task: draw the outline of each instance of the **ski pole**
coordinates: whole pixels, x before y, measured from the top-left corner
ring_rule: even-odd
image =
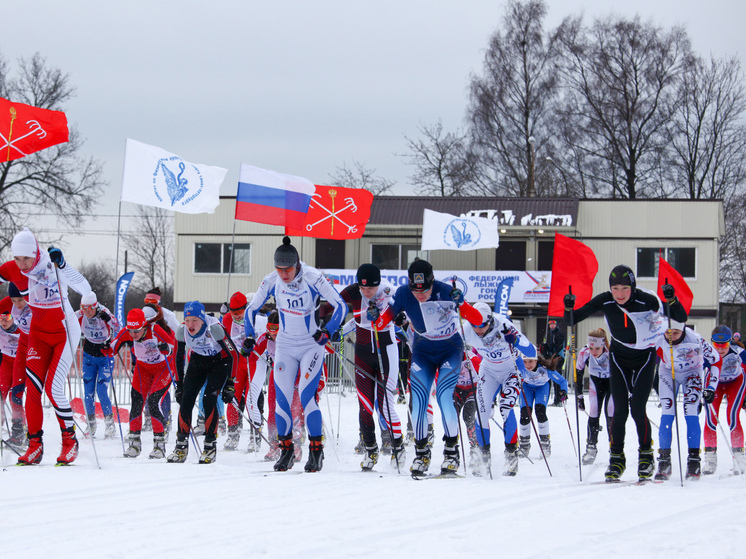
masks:
[[[111,386],[114,399],[115,405],[117,412],[117,421],[119,425],[120,435],[121,440],[122,444],[123,454],[126,453],[123,432],[121,424],[121,417],[119,412],[119,408],[116,393],[116,388],[114,387],[113,376]],[[118,357],[123,368],[124,368],[124,363],[119,353],[117,353],[117,357]]]
[[[164,359],[172,384],[175,390],[177,389],[176,382],[166,355]],[[192,424],[188,425],[189,430],[189,434],[195,448],[195,452],[199,453],[200,452],[198,444],[194,435],[193,430],[191,425]],[[179,403],[180,410],[181,412],[181,406]],[[178,431],[178,425],[177,427],[177,433]]]
[[[342,361],[338,359],[339,367],[338,388],[339,392],[338,399],[338,410],[336,443],[337,447],[339,443],[340,430],[341,416],[341,400],[344,395],[343,390],[342,372],[343,366]],[[340,348],[343,356],[345,343],[344,335],[340,335]]]
[[[245,410],[241,409],[235,396],[231,402],[231,406],[232,404],[241,416],[245,418],[254,432],[258,432],[261,438],[270,446],[271,446],[270,442],[264,435],[260,429],[256,429],[248,414]],[[265,422],[264,418],[265,417],[261,416],[262,424]]]
[[[671,337],[668,341],[668,343],[670,350],[671,370],[673,391],[673,403],[676,431],[678,458],[680,474],[680,483],[683,488],[683,472],[679,426],[677,407],[677,390],[675,376],[675,369],[673,343],[671,332],[670,302],[666,301],[666,313],[668,324],[668,332]],[[667,277],[664,284],[668,285],[668,279]]]

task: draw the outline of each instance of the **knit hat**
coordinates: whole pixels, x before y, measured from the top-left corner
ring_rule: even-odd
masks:
[[[17,286],[12,282],[11,281],[8,285],[8,296],[12,298],[21,297],[23,296]]]
[[[381,279],[380,269],[372,263],[365,263],[360,266],[357,271],[357,281],[360,286],[365,287],[372,287],[380,285]]]
[[[428,262],[420,259],[421,260],[415,260],[409,267],[408,274],[410,285],[410,289],[417,291],[426,291],[433,285],[434,277],[432,265]]]
[[[685,323],[681,322],[671,319],[670,324],[670,328],[672,329],[679,330],[683,331],[685,329],[686,325]]]
[[[634,292],[636,288],[636,280],[633,272],[627,265],[619,265],[614,267],[609,276],[609,283],[610,287],[617,285],[630,286]]]
[[[12,307],[12,302],[9,296],[8,297],[4,297],[0,302],[0,314],[7,314],[11,313]]]
[[[472,306],[478,311],[479,311],[482,317],[482,324],[485,324],[492,316],[492,311],[488,304],[483,302],[477,302]]]
[[[142,309],[145,319],[149,322],[150,322],[156,317],[158,313],[157,312],[153,307],[149,306],[146,306],[142,308]]]
[[[240,310],[247,306],[247,297],[243,293],[239,292],[235,292],[231,297],[228,305],[230,311],[235,311]]]
[[[200,319],[204,322],[206,322],[206,318],[205,309],[204,305],[198,301],[190,301],[185,304],[184,311],[184,317],[196,317]]]
[[[96,293],[92,291],[81,297],[81,303],[80,301],[81,306],[92,306],[97,304],[97,298]]]
[[[277,248],[274,254],[274,267],[282,269],[289,268],[297,264],[299,260],[299,256],[296,248],[292,245],[289,237],[285,236],[283,239],[283,244]]]
[[[36,239],[32,233],[30,232],[28,228],[24,228],[22,231],[16,234],[11,243],[11,251],[13,256],[36,257],[38,253],[38,244]]]
[[[711,337],[711,341],[718,343],[726,343],[731,341],[732,337],[732,332],[730,328],[724,325],[718,325],[713,329]]]
[[[146,326],[146,320],[142,309],[136,308],[130,310],[127,316],[127,324],[126,326],[128,330],[137,330],[142,328]]]

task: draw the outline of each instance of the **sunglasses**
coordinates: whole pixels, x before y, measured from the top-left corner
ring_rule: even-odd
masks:
[[[723,349],[728,347],[730,343],[731,342],[719,342],[711,341],[712,345],[716,348],[720,348]]]
[[[278,332],[279,330],[279,325],[268,325],[266,329],[270,332]]]
[[[81,305],[81,309],[85,310],[89,310],[97,308],[96,307],[96,305]]]
[[[142,328],[132,329],[129,328],[127,329],[129,333],[136,333],[140,332],[146,328],[144,327],[140,327]]]

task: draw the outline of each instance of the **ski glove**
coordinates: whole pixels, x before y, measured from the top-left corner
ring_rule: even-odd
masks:
[[[230,378],[223,388],[221,396],[224,403],[229,404],[234,400],[235,396],[235,390],[233,382]]]
[[[242,345],[240,352],[242,356],[247,357],[251,354],[256,343],[255,337],[247,336]]]
[[[379,310],[374,303],[371,303],[368,308],[366,312],[366,317],[371,323],[375,323],[379,319],[380,315],[380,311]]]
[[[393,320],[394,324],[397,326],[401,327],[404,323],[406,320],[406,315],[403,311],[399,313],[398,313],[394,319]]]
[[[506,342],[511,345],[515,345],[517,338],[516,333],[512,332],[505,326],[502,331],[503,337]]]
[[[177,381],[175,390],[174,395],[176,402],[180,405],[182,400],[183,394],[183,384],[181,381]]]
[[[464,295],[461,290],[457,288],[453,288],[450,293],[450,297],[453,302],[458,306],[464,303]]]
[[[661,288],[664,297],[668,303],[673,303],[675,296],[675,290],[672,284],[664,284]]]
[[[52,262],[57,265],[58,269],[63,269],[66,264],[61,249],[54,247],[49,247],[48,250],[49,256]]]
[[[585,406],[584,399],[582,396],[578,398],[578,402],[577,406],[580,411],[585,411]]]
[[[567,392],[564,390],[560,390],[558,396],[558,401],[561,403],[563,403],[567,401]]]
[[[715,391],[709,388],[705,388],[702,393],[703,399],[704,400],[706,404],[711,404],[714,402],[715,396]]]
[[[575,295],[569,293],[565,295],[563,300],[565,309],[567,311],[572,311],[575,305],[575,301],[576,299]]]
[[[107,323],[111,320],[111,316],[107,313],[101,309],[99,308],[97,312],[96,316],[102,320],[106,323]]]
[[[313,338],[319,345],[324,346],[330,339],[329,332],[325,329],[319,329],[313,334]]]
[[[171,349],[169,344],[164,342],[158,344],[158,348],[161,353],[165,355],[170,355]]]

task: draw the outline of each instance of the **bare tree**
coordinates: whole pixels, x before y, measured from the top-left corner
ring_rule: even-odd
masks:
[[[631,20],[611,17],[598,19],[589,27],[583,26],[580,18],[569,18],[563,23],[561,37],[566,50],[564,80],[567,88],[563,115],[565,123],[574,130],[574,135],[566,138],[569,149],[578,155],[580,170],[595,192],[614,197],[638,198],[661,191],[661,167],[665,152],[667,127],[673,117],[678,81],[690,58],[690,44],[685,29],[677,27],[667,30],[649,23],[642,23],[638,16]]]
[[[557,185],[545,171],[550,167],[545,159],[555,154],[555,106],[559,93],[559,43],[557,33],[549,34],[544,31],[543,22],[547,13],[547,4],[543,0],[509,1],[503,20],[503,30],[496,31],[492,37],[485,56],[483,75],[471,77],[468,117],[470,127],[471,151],[476,162],[478,171],[474,178],[474,188],[478,194],[526,196],[553,194]]]
[[[134,282],[137,286],[146,291],[153,287],[160,287],[162,294],[162,304],[167,307],[173,302],[174,236],[174,221],[173,212],[159,208],[138,205],[134,226],[134,231],[124,236],[124,242],[129,252],[128,257],[132,267],[135,272]]]
[[[396,183],[375,175],[375,169],[367,169],[362,162],[353,161],[353,168],[349,168],[345,162],[342,167],[338,167],[336,172],[329,176],[330,181],[335,185],[343,187],[354,188],[362,188],[367,190],[376,195],[383,195],[390,192]]]
[[[32,223],[32,218],[41,213],[51,213],[77,231],[86,218],[97,205],[103,194],[102,164],[91,158],[81,156],[83,141],[74,127],[69,126],[69,141],[46,149],[16,160],[0,163],[0,218],[4,225],[0,233],[0,251],[8,246],[13,236],[21,227]],[[45,109],[63,110],[65,103],[75,94],[69,76],[58,69],[47,66],[45,58],[36,53],[30,60],[19,59],[17,75],[10,75],[5,59],[0,54],[0,97]]]
[[[111,265],[107,263],[95,262],[84,262],[76,268],[88,281],[91,286],[92,291],[96,293],[97,299],[100,303],[113,311],[116,279],[114,277]],[[69,290],[68,294],[70,302],[75,310],[79,307],[81,296],[73,290]]]

